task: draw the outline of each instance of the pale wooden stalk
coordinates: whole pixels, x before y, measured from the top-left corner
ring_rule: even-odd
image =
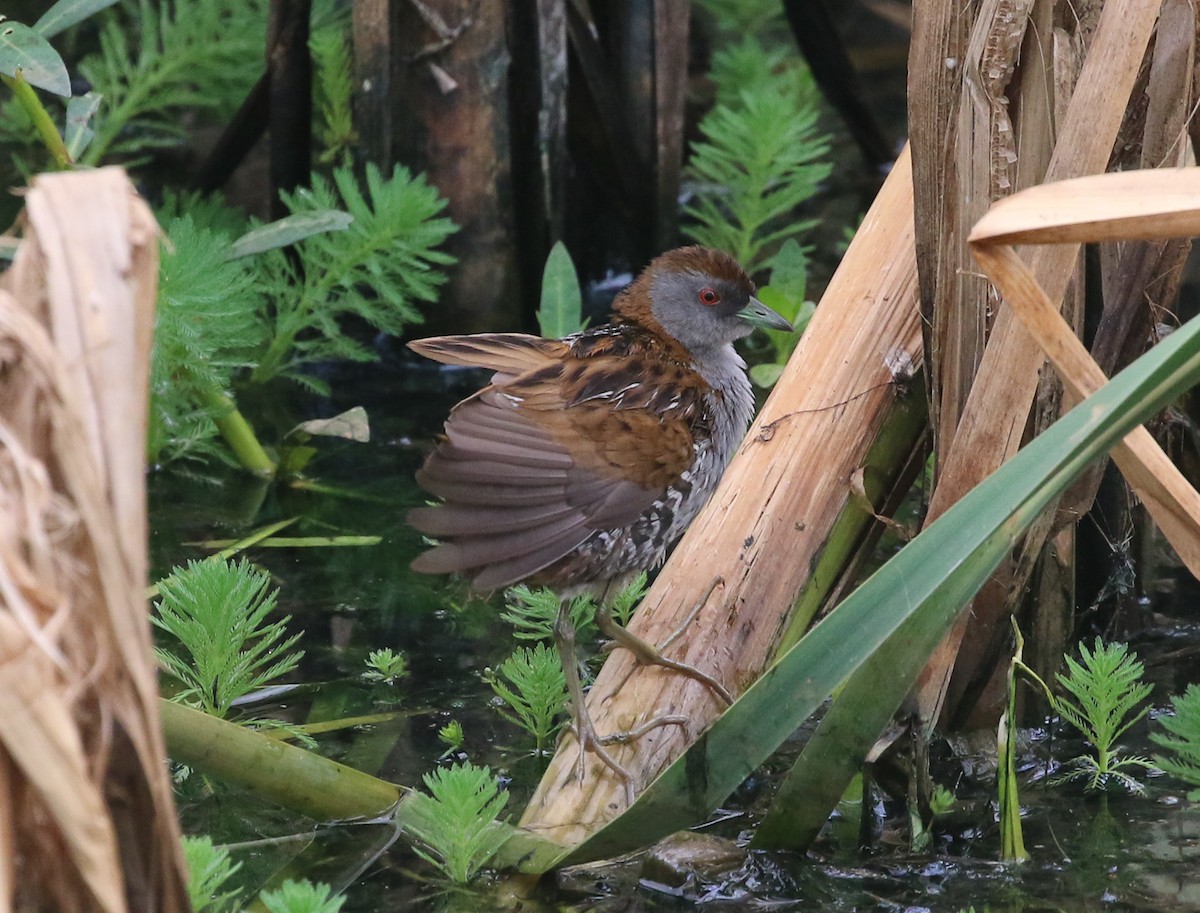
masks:
[[[632,632],[654,644],[667,640],[711,590],[698,615],[665,653],[711,674],[737,695],[762,672],[786,629],[796,593],[801,590],[835,520],[851,498],[851,479],[886,420],[896,398],[895,380],[908,378],[922,356],[917,308],[910,159],[904,153],[864,221],[780,381],[740,449],[714,497],[694,523],[656,581],[631,625]],[[588,697],[588,709],[600,733],[628,730],[657,716],[686,711],[692,721],[689,733],[674,725],[656,729],[630,744],[609,748],[643,785],[665,768],[723,709],[707,688],[691,679],[656,667],[638,668],[629,653],[618,649],[606,663]],[[623,783],[589,755],[583,787],[575,779],[576,743],[569,735],[562,742],[526,811],[522,825],[562,843],[575,844],[624,807]]]
[[[1069,390],[1080,399],[1100,388],[1108,379],[1059,314],[1056,306],[1040,287],[1024,262],[1011,247],[980,245],[973,248],[982,267],[1006,295],[1019,318],[1051,360]],[[1144,427],[1139,427],[1112,451],[1112,457],[1163,533],[1189,567],[1200,566],[1200,498]]]
[[[28,193],[24,236],[11,268],[0,281],[0,615],[0,774],[5,800],[0,806],[0,843],[18,873],[16,882],[0,873],[0,909],[6,909],[14,890],[29,908],[182,911],[188,907],[179,836],[157,712],[156,676],[145,599],[147,526],[144,477],[148,378],[158,256],[158,227],[122,170],[101,170],[39,176]]]
[[[949,15],[964,21],[957,28],[970,30],[964,49],[952,47],[953,33],[941,37],[947,46],[940,54],[926,47],[920,57],[914,51],[910,96],[913,108],[928,106],[958,110],[947,134],[925,128],[914,136],[914,157],[919,153],[934,178],[918,188],[917,212],[934,208],[942,214],[943,227],[918,219],[918,243],[923,312],[926,316],[927,362],[935,443],[935,478],[947,455],[972,386],[999,303],[996,293],[974,265],[966,244],[967,234],[993,201],[1041,181],[1052,155],[1055,123],[1049,114],[1054,100],[1052,42],[1055,0],[986,0],[973,13],[952,4],[918,2],[920,18]],[[980,615],[998,620],[973,628],[962,664],[969,670],[991,663],[992,640],[987,628],[1007,636],[1006,606],[1015,593],[1025,592],[1025,578],[1039,566],[1037,561],[1007,559],[996,571],[994,580],[979,593],[976,605],[989,605]],[[1057,389],[1052,375],[1039,392],[1039,402]],[[961,76],[961,82],[944,78],[947,71]],[[1052,406],[1038,412],[1058,414]]]
[[[1019,449],[1038,379],[1038,370],[1045,356],[1008,307],[1002,307],[997,317],[957,429],[944,462],[926,520],[927,526]],[[1109,0],[1103,6],[1092,43],[1067,111],[1045,180],[1054,181],[1104,171],[1158,13],[1158,5],[1140,0]],[[966,613],[935,654],[920,680],[913,702],[920,717],[931,726],[940,714],[950,674],[971,613]],[[1075,266],[1078,246],[1066,244],[1033,249],[1028,256],[1033,275],[1053,300],[1061,300]],[[984,619],[983,624],[995,624],[995,618]]]

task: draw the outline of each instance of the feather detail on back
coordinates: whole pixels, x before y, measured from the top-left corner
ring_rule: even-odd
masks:
[[[445,363],[483,367],[497,372],[492,383],[456,406],[447,420],[445,438],[416,476],[419,483],[446,503],[410,512],[408,522],[423,533],[449,540],[417,559],[413,568],[430,572],[463,572],[478,589],[520,581],[563,558],[591,537],[635,522],[686,471],[694,456],[693,425],[697,423],[708,384],[684,366],[666,357],[653,337],[631,326],[613,331],[610,327],[558,341],[516,334],[432,338],[409,344],[416,352]]]
[[[490,369],[492,383],[454,407],[446,423],[445,435],[418,474],[418,483],[445,503],[410,513],[410,525],[443,541],[412,564],[418,571],[463,573],[477,590],[526,581],[568,588],[608,584],[657,565],[713,491],[752,415],[753,400],[745,367],[731,343],[750,332],[754,285],[731,257],[716,251],[691,246],[662,254],[615,300],[613,322],[556,341],[517,333],[438,337],[409,343],[412,350],[439,362]]]
[[[408,347],[423,356],[445,364],[479,367],[511,375],[517,375],[550,363],[564,355],[568,347],[563,342],[525,334],[499,333],[491,334],[433,337],[409,342]]]

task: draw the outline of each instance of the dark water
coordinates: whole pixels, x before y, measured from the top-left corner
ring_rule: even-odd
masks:
[[[503,876],[465,889],[447,888],[385,823],[317,827],[235,788],[194,775],[179,787],[185,829],[233,846],[249,894],[273,879],[305,877],[345,889],[347,913],[410,909],[440,911],[576,909],[606,913],[683,910],[912,911],[1183,911],[1200,910],[1200,814],[1179,785],[1159,776],[1148,781],[1148,797],[1091,797],[1043,784],[1050,757],[1062,761],[1084,750],[1059,731],[1030,733],[1022,771],[1025,843],[1033,859],[1023,864],[1000,864],[994,801],[994,745],[944,747],[934,766],[935,778],[957,795],[957,806],[935,826],[932,850],[910,853],[904,804],[871,794],[872,848],[859,851],[857,810],[845,808],[809,855],[741,851],[722,873],[693,873],[669,885],[641,857],[558,873],[521,900]],[[272,575],[306,653],[292,691],[241,711],[303,723],[391,712],[391,719],[319,737],[321,753],[394,782],[417,787],[445,750],[436,732],[453,718],[465,727],[467,756],[504,776],[512,795],[505,815],[515,820],[541,774],[527,737],[497,715],[480,673],[503,660],[514,647],[508,627],[497,619],[499,602],[473,599],[452,583],[408,571],[421,539],[403,524],[404,511],[424,501],[411,478],[452,402],[476,388],[482,375],[415,365],[390,348],[381,365],[347,369],[331,376],[334,402],[261,404],[255,414],[289,416],[263,437],[275,441],[295,422],[364,404],[371,418],[371,444],[324,440],[309,474],[344,496],[257,485],[232,470],[208,476],[161,473],[151,479],[154,572],[209,552],[180,544],[205,538],[235,538],[276,519],[301,518],[281,535],[379,535],[380,545],[356,548],[252,549],[248,556]],[[857,223],[881,177],[854,171],[857,154],[829,116],[838,167],[812,214],[820,219],[810,294],[817,296],[835,265],[845,228]],[[744,843],[798,750],[798,744],[786,748],[736,794],[704,832]],[[1193,659],[1154,665],[1150,658],[1200,641],[1200,631],[1165,620],[1133,646],[1151,667],[1157,706],[1200,676]],[[903,136],[903,56],[892,37],[858,61],[874,103],[894,136]],[[361,677],[367,654],[384,646],[405,652],[410,673],[394,686],[366,683]],[[1150,754],[1145,720],[1127,738],[1130,753]]]
[[[319,737],[321,753],[397,783],[416,786],[444,752],[436,732],[453,718],[463,723],[469,759],[502,774],[511,789],[508,815],[515,819],[541,773],[526,736],[495,714],[481,671],[500,662],[513,648],[507,627],[497,619],[498,603],[471,599],[456,585],[408,571],[421,540],[403,524],[404,511],[424,500],[411,480],[430,438],[451,403],[478,382],[478,375],[437,372],[394,360],[334,379],[343,397],[320,408],[325,415],[362,403],[371,414],[372,443],[323,442],[310,474],[342,495],[259,487],[232,470],[209,476],[162,473],[151,480],[155,574],[208,551],[181,544],[205,538],[234,538],[277,518],[300,517],[283,535],[379,535],[380,545],[353,548],[253,549],[248,555],[272,575],[306,653],[293,690],[241,712],[303,723],[390,712],[388,720]],[[699,905],[732,910],[1066,910],[1200,910],[1200,813],[1165,776],[1149,780],[1149,796],[1097,798],[1041,784],[1049,756],[1062,760],[1083,750],[1060,733],[1034,732],[1024,771],[1028,864],[998,864],[990,747],[959,746],[935,765],[935,776],[958,795],[958,805],[937,827],[930,853],[909,853],[903,805],[874,797],[872,849],[857,850],[857,819],[836,820],[812,854],[743,853],[729,872],[692,875],[671,887],[643,873],[641,859],[561,873],[520,903],[522,909],[673,910]],[[241,883],[256,887],[279,877],[305,877],[348,889],[345,911],[496,909],[510,890],[501,879],[461,891],[441,884],[386,823],[317,827],[239,790],[193,774],[179,789],[185,828],[231,845],[242,864]],[[734,840],[747,837],[796,749],[792,746],[742,789],[708,832]],[[360,677],[369,651],[383,647],[402,650],[411,672],[396,685],[369,684]],[[1197,642],[1196,629],[1163,625],[1134,646],[1146,659]],[[1158,704],[1195,677],[1188,661],[1152,666]],[[1149,753],[1144,721],[1131,737],[1136,753]]]

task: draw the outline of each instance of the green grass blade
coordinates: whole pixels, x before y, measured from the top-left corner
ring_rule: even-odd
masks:
[[[344,231],[352,224],[353,218],[350,214],[334,209],[320,209],[297,213],[257,227],[244,234],[233,243],[229,253],[229,259],[235,259],[289,246],[317,234],[333,231]]]
[[[567,857],[569,863],[616,855],[703,820],[840,685],[847,684],[798,762],[812,816],[823,821],[849,782],[847,757],[861,760],[906,693],[930,652],[1002,556],[1043,507],[1088,465],[1128,432],[1200,379],[1200,320],[1193,320],[1171,335],[1031,443],[922,533],[815,627],[758,680],[689,750],[662,773],[626,812],[594,834]]]
[[[39,18],[32,28],[45,39],[49,39],[98,12],[115,4],[118,0],[59,0]]]

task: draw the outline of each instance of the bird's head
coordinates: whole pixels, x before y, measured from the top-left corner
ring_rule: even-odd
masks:
[[[690,246],[669,251],[656,258],[614,302],[614,307],[621,318],[664,333],[695,353],[723,346],[749,334],[755,326],[791,332],[791,324],[756,298],[754,284],[735,260],[723,252],[698,246]]]

